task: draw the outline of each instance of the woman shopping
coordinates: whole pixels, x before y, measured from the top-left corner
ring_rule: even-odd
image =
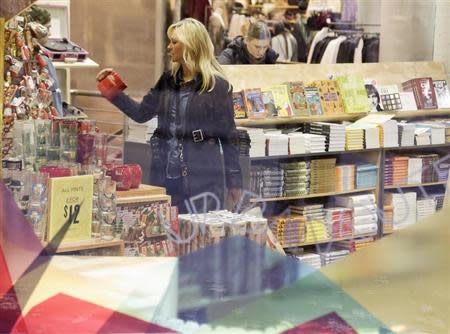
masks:
[[[119,89],[113,93],[99,84],[99,91],[117,107],[136,122],[142,123],[158,116],[158,125],[150,141],[152,150],[152,162],[150,175],[151,184],[165,187],[172,198],[172,205],[176,205],[180,212],[201,212],[223,208],[226,187],[228,201],[235,205],[239,199],[242,180],[239,161],[238,138],[234,118],[231,88],[214,56],[214,49],[206,29],[198,20],[187,18],[170,26],[167,32],[169,43],[167,49],[172,65],[171,71],[163,73],[157,83],[138,104]],[[114,73],[112,69],[104,69],[97,76],[98,81],[107,80]]]

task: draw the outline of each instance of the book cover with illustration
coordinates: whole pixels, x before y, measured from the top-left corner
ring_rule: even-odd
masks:
[[[434,87],[432,78],[428,77],[418,78],[412,79],[402,83],[402,87],[403,91],[413,91],[418,109],[434,109],[438,108],[438,106]]]
[[[306,99],[305,92],[305,87],[303,82],[299,81],[300,82],[291,82],[287,83],[289,91],[289,96],[294,116],[303,116],[310,115],[310,113]]]
[[[61,177],[49,179],[49,202],[47,236],[49,243],[63,228],[65,231],[61,236],[62,240],[56,240],[55,243],[87,240],[91,239],[92,212],[93,206],[93,175],[85,175],[81,176]]]
[[[448,86],[446,80],[433,80],[434,89],[436,95],[438,108],[450,108],[450,94],[448,88]]]
[[[385,111],[389,111],[400,110],[402,109],[402,105],[398,87],[397,85],[380,85],[377,87],[379,93],[381,102]]]
[[[233,102],[234,114],[234,118],[239,119],[246,118],[247,116],[247,112],[244,100],[243,91],[238,91],[240,92],[233,92],[232,94]]]
[[[321,102],[322,109],[324,114],[340,114],[344,113],[344,106],[340,91],[337,82],[334,80],[319,80],[311,83],[310,86],[315,87],[318,89]]]
[[[367,97],[367,93],[364,84],[364,80],[362,76],[358,75],[347,75],[343,76],[340,76],[336,78],[338,85],[342,97],[344,108],[345,113],[365,113],[369,112],[370,108]]]
[[[244,89],[244,100],[249,118],[264,118],[267,114],[264,105],[262,97],[262,93],[260,88],[256,88],[252,89]]]
[[[285,117],[293,115],[292,108],[290,102],[288,88],[286,84],[281,84],[279,85],[274,85],[264,88],[263,91],[271,91],[273,95],[275,104],[277,111],[279,117]]]
[[[305,87],[305,95],[309,110],[311,115],[322,115],[323,113],[322,107],[321,105],[321,101],[318,89],[315,87]]]
[[[262,97],[265,109],[268,117],[276,117],[278,116],[278,112],[275,104],[273,95],[271,91],[262,91]]]

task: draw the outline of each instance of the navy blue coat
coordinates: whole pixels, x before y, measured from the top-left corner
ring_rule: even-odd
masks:
[[[224,185],[228,188],[242,188],[242,177],[239,162],[239,156],[238,137],[234,120],[233,102],[229,82],[217,76],[215,87],[210,91],[200,93],[201,80],[196,80],[195,91],[188,100],[186,112],[186,122],[182,136],[184,158],[187,168],[187,174],[184,178],[184,192],[187,197],[195,196],[205,192],[213,192],[223,203],[224,193]],[[111,101],[111,102],[136,122],[143,123],[158,115],[158,126],[150,141],[152,146],[152,161],[150,175],[150,180],[153,185],[165,186],[168,145],[167,141],[170,136],[169,127],[169,118],[171,102],[176,97],[179,87],[177,83],[169,72],[165,72],[160,78],[155,86],[144,97],[141,103],[138,103],[122,92]],[[193,131],[201,129],[204,139],[198,142],[194,141]],[[223,158],[220,149],[221,145],[223,150]]]

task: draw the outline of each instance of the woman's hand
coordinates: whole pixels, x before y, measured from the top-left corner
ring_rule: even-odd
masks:
[[[113,72],[113,69],[111,68],[106,68],[102,70],[97,74],[96,79],[97,81],[101,81],[102,80],[107,76]]]

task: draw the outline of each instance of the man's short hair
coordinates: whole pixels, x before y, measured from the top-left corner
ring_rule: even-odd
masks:
[[[246,35],[247,39],[257,39],[261,40],[270,39],[271,37],[270,31],[267,25],[262,21],[251,22],[248,28],[247,33]]]

